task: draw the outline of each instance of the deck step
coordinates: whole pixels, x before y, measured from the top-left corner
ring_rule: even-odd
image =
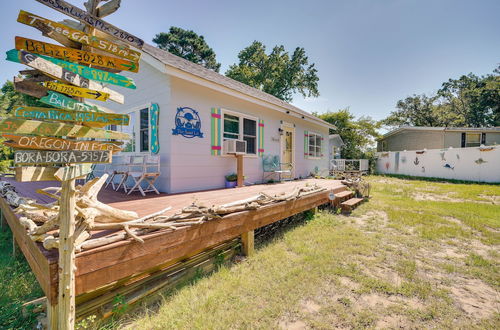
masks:
[[[353,210],[356,207],[363,202],[364,199],[362,198],[352,198],[348,200],[343,202],[340,204],[343,211],[345,212],[349,212]]]
[[[349,190],[345,190],[335,194],[335,197],[341,199],[352,196],[353,192]]]

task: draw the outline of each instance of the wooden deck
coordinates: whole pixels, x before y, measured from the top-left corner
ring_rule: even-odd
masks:
[[[258,185],[229,189],[222,189],[180,194],[150,194],[145,198],[137,194],[126,195],[122,192],[116,192],[110,189],[104,189],[98,194],[98,199],[115,207],[138,212],[140,217],[163,209],[170,205],[172,209],[165,214],[172,214],[195,201],[209,206],[223,204],[251,197],[261,192],[276,194],[292,191],[295,187],[307,184],[317,184],[327,189],[292,201],[272,204],[254,210],[230,214],[218,220],[214,220],[172,232],[158,231],[142,236],[144,244],[131,240],[122,241],[78,253],[76,257],[76,295],[88,297],[146,276],[206,249],[239,236],[244,233],[329,202],[329,192],[337,193],[346,189],[339,181],[333,180],[309,179],[268,185]],[[53,302],[57,301],[58,274],[57,269],[57,250],[46,251],[40,243],[32,242],[3,198],[0,198],[0,206],[13,234],[49,300]],[[51,202],[45,197],[33,192],[37,189],[49,186],[55,186],[56,182],[17,183],[13,179],[1,178],[5,181],[11,181],[20,195],[35,198],[40,202]],[[110,232],[95,232],[93,236],[101,236]]]

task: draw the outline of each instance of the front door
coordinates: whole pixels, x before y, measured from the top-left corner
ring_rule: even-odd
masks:
[[[290,165],[283,165],[284,169],[288,169],[292,170],[291,178],[293,178],[294,152],[295,139],[294,128],[292,127],[283,125],[283,131],[281,152],[282,150],[281,158],[281,162]]]

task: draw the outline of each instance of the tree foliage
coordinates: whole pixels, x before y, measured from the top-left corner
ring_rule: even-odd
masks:
[[[168,33],[163,32],[159,33],[153,38],[153,42],[156,43],[159,48],[198,64],[202,65],[207,68],[218,72],[220,68],[221,64],[216,62],[216,55],[212,48],[208,46],[203,36],[197,34],[191,30],[185,30],[181,28],[172,26]]]
[[[319,96],[317,71],[314,64],[309,64],[304,48],[297,47],[291,56],[285,49],[284,46],[275,46],[270,54],[266,54],[266,47],[260,42],[254,41],[251,45],[242,50],[238,55],[239,63],[231,66],[226,72],[226,76],[241,82],[275,96],[285,101],[291,101],[294,93],[298,92],[305,97],[315,97]]]
[[[334,112],[328,112],[321,114],[315,114],[315,115],[331,124],[336,126],[336,128],[332,133],[339,134],[345,144],[341,150],[341,158],[351,159],[370,158],[374,151],[376,138],[380,137],[378,130],[381,124],[369,117],[365,116],[356,119],[354,115],[347,108]]]
[[[453,126],[478,127],[487,126],[500,126],[500,65],[493,73],[481,77],[473,74],[464,75],[457,79],[450,79],[442,85],[435,95],[429,96],[424,94],[411,96],[397,102],[396,109],[382,122],[390,126],[401,126],[405,125],[416,126],[429,126],[433,127],[442,126],[448,127]]]
[[[47,107],[51,107],[41,102],[36,98],[19,92],[15,90],[14,85],[12,81],[7,80],[3,85],[0,90],[0,115],[4,115],[9,113],[17,107],[20,106],[30,106]]]

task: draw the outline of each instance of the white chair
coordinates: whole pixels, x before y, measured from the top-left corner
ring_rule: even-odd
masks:
[[[118,191],[121,185],[123,185],[126,179],[127,179],[128,165],[130,161],[131,156],[114,156],[112,159],[112,163],[108,166],[106,172],[109,176],[109,180],[106,184],[105,189],[111,183],[113,190]],[[119,179],[121,177],[119,184],[115,188],[115,179]]]
[[[156,192],[157,195],[159,192],[154,185],[155,182],[160,175],[160,156],[156,155],[147,155],[145,156],[133,156],[132,161],[129,167],[128,177],[132,178],[134,184],[132,188],[128,188],[127,195],[137,190],[144,196],[146,192]],[[146,181],[148,185],[145,189],[141,185],[142,181]]]

